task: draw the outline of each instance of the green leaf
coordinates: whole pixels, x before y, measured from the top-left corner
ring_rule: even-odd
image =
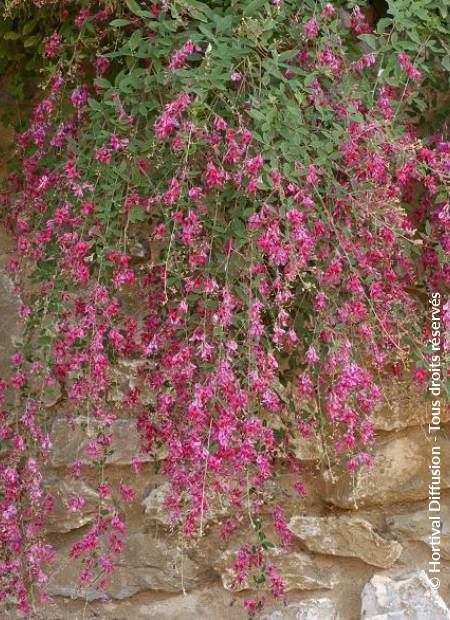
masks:
[[[313,73],[310,74],[305,77],[304,82],[304,86],[307,87],[312,83],[317,76]]]
[[[381,19],[380,19],[377,25],[377,32],[381,34],[382,33],[386,32],[388,28],[392,23],[392,19],[390,18],[383,18]]]
[[[293,58],[298,55],[298,50],[296,49],[294,50],[288,50],[279,54],[278,59],[283,62],[289,60]]]
[[[36,45],[41,41],[42,36],[41,34],[37,34],[25,39],[23,44],[25,48],[37,46]]]
[[[128,43],[129,48],[133,50],[137,49],[137,48],[143,40],[143,33],[142,29],[137,29],[139,30],[134,31],[129,40]]]
[[[38,346],[41,347],[45,347],[51,344],[51,337],[48,335],[47,335],[43,334],[45,335],[40,335],[38,338]]]
[[[374,50],[378,48],[378,37],[372,34],[360,34],[359,39],[363,41],[370,47]]]
[[[137,0],[126,0],[126,3],[130,11],[134,14],[140,16],[142,16],[143,10],[136,1]]]
[[[232,229],[234,233],[238,238],[247,236],[245,224],[239,219],[237,218],[232,221]]]
[[[194,0],[189,0],[186,7],[189,11],[190,14],[193,18],[202,22],[207,22],[209,21],[206,15],[208,12],[208,6],[201,2]]]
[[[97,78],[94,80],[94,84],[101,87],[102,88],[112,88],[112,86],[110,82],[107,79],[103,78]]]
[[[233,15],[228,15],[223,18],[217,15],[214,15],[214,19],[216,26],[216,34],[228,33],[232,29],[233,21]]]
[[[33,31],[33,30],[37,23],[35,19],[31,20],[29,20],[29,21],[25,23],[22,29],[22,34],[25,35],[26,35]]]
[[[16,40],[20,38],[21,38],[21,34],[19,32],[9,31],[3,35],[3,38],[6,40]]]
[[[110,22],[110,26],[115,27],[120,27],[128,25],[131,23],[130,20],[124,19],[115,19]]]
[[[130,209],[128,215],[128,219],[130,223],[133,223],[145,221],[145,212],[142,206],[140,205],[133,205]]]
[[[251,16],[256,15],[261,8],[262,8],[265,3],[265,0],[252,0],[243,10],[243,14],[246,16]]]

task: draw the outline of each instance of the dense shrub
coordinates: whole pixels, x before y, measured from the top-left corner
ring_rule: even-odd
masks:
[[[382,382],[394,373],[412,372],[415,381],[424,382],[427,357],[423,299],[431,289],[446,294],[450,278],[447,256],[450,248],[448,190],[450,145],[444,139],[444,84],[448,84],[447,15],[440,1],[390,2],[388,15],[371,25],[357,3],[348,9],[312,0],[239,0],[126,2],[69,2],[57,7],[62,22],[41,44],[46,69],[45,96],[33,111],[28,128],[18,137],[16,166],[3,199],[6,224],[15,230],[19,260],[10,260],[12,274],[32,267],[35,292],[20,309],[25,323],[24,344],[12,358],[13,374],[3,382],[1,515],[2,561],[0,597],[26,612],[33,583],[45,590],[45,566],[53,554],[39,532],[53,500],[42,491],[40,470],[49,450],[49,415],[43,404],[47,386],[59,380],[66,394],[67,423],[95,426],[95,437],[84,456],[96,467],[102,501],[95,524],[72,548],[71,557],[83,559],[82,584],[94,581],[104,588],[121,546],[126,524],[108,500],[112,490],[104,470],[112,442],[111,425],[118,413],[107,399],[120,360],[139,359],[139,381],[153,392],[154,405],[142,406],[137,386],[124,395],[121,409],[135,418],[145,452],[168,449],[163,471],[172,482],[166,508],[187,537],[201,535],[211,500],[219,495],[232,513],[222,524],[223,537],[248,524],[255,535],[239,552],[234,566],[237,583],[249,574],[261,585],[262,599],[245,601],[252,614],[262,602],[265,589],[282,596],[283,585],[265,553],[273,544],[290,544],[281,506],[271,506],[267,483],[284,468],[299,472],[293,448],[297,437],[320,434],[334,460],[341,460],[350,470],[370,464],[371,413],[382,398]],[[270,508],[280,541],[270,540],[263,526],[262,511]],[[133,501],[133,489],[123,484],[119,490],[126,501]],[[67,509],[81,509],[84,498],[73,497]],[[138,299],[146,311],[133,315],[132,298]],[[82,476],[81,462],[73,463],[73,476]],[[293,491],[304,493],[300,472]],[[141,460],[137,453],[133,464],[138,474]],[[449,305],[442,308],[448,323]]]

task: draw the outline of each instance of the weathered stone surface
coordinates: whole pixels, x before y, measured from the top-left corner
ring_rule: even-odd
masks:
[[[297,590],[312,590],[320,588],[327,589],[332,589],[337,582],[337,577],[331,567],[322,565],[309,555],[305,553],[297,552],[287,552],[281,549],[274,548],[267,555],[269,561],[273,562],[284,582],[286,591]],[[223,585],[227,590],[231,590],[234,574],[230,567],[234,558],[234,552],[227,550],[221,556],[219,560],[216,564],[215,568],[221,575]],[[245,580],[237,586],[237,591],[241,591],[247,589],[252,589],[256,586],[251,580]]]
[[[432,589],[430,580],[424,570],[393,578],[383,575],[375,575],[364,588],[362,594],[362,609],[361,616],[363,620],[450,620],[450,613],[446,605],[438,593]]]
[[[18,310],[20,302],[13,283],[6,269],[6,265],[8,258],[8,252],[12,246],[12,241],[0,227],[0,377],[3,377],[10,372],[10,357],[14,349],[14,344],[18,339],[20,335],[20,324],[18,314]]]
[[[309,437],[298,437],[291,441],[291,444],[295,457],[302,461],[319,461],[323,455],[323,450],[321,441],[319,436],[313,435]]]
[[[50,462],[52,466],[69,466],[78,458],[83,464],[91,462],[86,452],[87,445],[95,436],[94,424],[88,424],[86,429],[81,429],[78,423],[73,426],[64,418],[57,418],[53,424],[51,437],[52,447],[50,454]],[[153,456],[148,454],[140,454],[139,439],[134,420],[124,419],[116,419],[111,426],[113,437],[111,448],[113,452],[107,459],[107,464],[124,465],[131,464],[133,456],[140,455],[143,462],[153,461]],[[157,456],[160,460],[166,457],[163,449]],[[76,422],[81,420],[77,417]]]
[[[42,606],[43,615],[28,620],[248,620],[248,615],[242,604],[242,600],[247,594],[237,595],[224,590],[220,584],[213,583],[182,594],[169,595],[162,599],[159,593],[146,592],[129,599],[90,602],[87,607],[82,600],[54,599]],[[265,609],[262,615],[257,616],[258,620],[349,620],[349,614],[339,615],[332,601],[324,596],[285,604],[279,602]],[[16,620],[16,616],[12,615],[10,620]]]
[[[340,507],[348,509],[373,505],[384,505],[392,503],[417,500],[427,498],[430,474],[429,467],[431,452],[431,441],[424,428],[418,427],[403,433],[389,435],[378,440],[374,449],[374,462],[372,466],[361,468],[355,475],[345,470],[338,470],[334,472],[325,471],[323,475],[325,486],[325,499]],[[444,433],[437,435],[441,451],[442,466],[441,471],[441,489],[450,487],[450,470],[443,465],[450,462],[450,440]]]
[[[6,126],[0,121],[0,177],[6,176],[7,172],[6,165],[11,156],[11,153],[14,152],[14,143],[15,133],[13,127],[9,126]],[[5,103],[1,101],[0,115],[3,114],[5,107]],[[0,92],[3,98],[5,91],[3,83],[0,87]],[[0,240],[0,247],[3,247],[3,245]]]
[[[79,580],[80,567],[79,563],[67,558],[67,548],[61,550],[62,555],[57,567],[50,580],[49,587],[50,594],[85,599],[91,601],[100,599],[106,596],[116,599],[125,599],[148,589],[169,592],[180,592],[184,590],[189,590],[208,580],[198,565],[187,557],[185,553],[173,543],[167,539],[158,538],[143,530],[126,536],[124,548],[119,557],[117,567],[111,576],[109,585],[105,591],[100,591],[93,587],[76,587]]]
[[[92,618],[98,620],[229,620],[248,620],[248,615],[240,600],[236,600],[236,596],[224,590],[220,584],[209,584],[208,586],[189,591],[184,594],[173,595],[163,600],[144,600],[142,594],[138,601],[135,596],[132,600],[113,601],[105,603],[94,603],[89,607],[96,610],[96,614]],[[85,620],[82,614],[60,617],[56,620]]]
[[[303,516],[293,516],[288,525],[290,531],[311,551],[329,555],[359,558],[366,563],[383,568],[391,567],[402,553],[402,546],[397,542],[384,539],[376,533],[370,523],[363,519],[355,516],[327,517]]]
[[[100,499],[97,492],[83,481],[70,478],[57,479],[53,478],[46,478],[46,486],[55,499],[55,505],[53,511],[46,520],[45,529],[47,533],[65,533],[83,526],[92,522],[97,512]],[[70,511],[67,507],[68,500],[75,496],[82,496],[86,503],[77,511]]]
[[[147,519],[158,522],[165,526],[170,526],[171,523],[169,511],[164,506],[164,501],[170,488],[169,482],[166,482],[150,490],[142,502],[145,514]],[[224,505],[219,497],[210,502],[208,509],[205,513],[203,521],[204,524],[226,517],[230,511],[229,505]]]
[[[393,533],[397,535],[401,540],[420,541],[431,546],[430,536],[432,533],[432,522],[429,517],[434,515],[425,508],[424,510],[413,512],[409,514],[394,515],[387,518],[387,523]],[[443,498],[440,503],[440,514],[436,514],[436,520],[440,520],[440,550],[442,559],[446,560],[450,560],[450,501],[447,497],[447,501]]]
[[[44,381],[43,377],[39,375],[30,375],[28,379],[31,388],[36,391],[36,393],[41,395],[41,401],[45,408],[51,408],[63,399],[63,396],[60,383],[54,379],[51,383]]]
[[[383,383],[382,387],[384,399],[383,404],[379,406],[373,415],[374,426],[376,430],[387,431],[397,431],[402,430],[408,427],[421,425],[429,422],[431,418],[430,401],[425,401],[423,394],[423,387],[411,378],[407,381]],[[447,422],[450,418],[450,411],[444,406],[441,412],[441,423]]]
[[[316,599],[311,599],[288,605],[281,610],[276,610],[269,614],[262,617],[262,620],[339,620],[340,617],[335,606],[334,602],[326,598],[318,598]]]
[[[170,488],[169,482],[166,482],[157,486],[150,491],[143,500],[142,503],[145,514],[149,520],[157,521],[158,522],[165,526],[170,526],[170,516],[168,511],[164,507],[164,501]]]
[[[128,360],[121,360],[117,365],[110,369],[110,385],[107,398],[108,402],[122,403],[125,395],[132,389],[137,389],[137,399],[141,404],[146,405],[155,404],[155,393],[141,377],[140,373],[146,365],[145,360],[133,359]]]

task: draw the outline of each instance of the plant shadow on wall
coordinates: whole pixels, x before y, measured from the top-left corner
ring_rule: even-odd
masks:
[[[36,48],[42,55],[41,81],[45,95],[33,109],[27,128],[19,134],[8,187],[2,197],[4,221],[15,232],[18,258],[8,264],[14,277],[33,271],[19,311],[24,322],[24,340],[11,360],[12,374],[1,383],[3,452],[0,484],[2,559],[0,598],[7,609],[16,606],[25,614],[42,598],[53,553],[41,531],[54,503],[42,484],[42,469],[51,450],[48,391],[59,383],[66,428],[86,435],[84,449],[72,462],[72,477],[82,480],[87,467],[94,468],[98,498],[93,524],[71,548],[69,557],[81,563],[80,586],[106,590],[121,552],[126,524],[112,497],[133,503],[134,486],[109,480],[107,465],[114,453],[115,430],[123,418],[135,422],[141,440],[131,459],[138,477],[143,462],[164,452],[161,470],[170,483],[163,503],[171,522],[187,540],[201,537],[217,501],[224,507],[220,536],[226,541],[246,527],[250,534],[231,560],[231,587],[256,591],[243,603],[252,616],[263,606],[268,594],[283,598],[285,586],[277,570],[277,552],[292,542],[283,509],[272,497],[273,478],[287,471],[298,476],[291,492],[305,494],[296,447],[299,438],[319,435],[331,464],[341,463],[351,471],[370,465],[373,434],[372,412],[382,399],[379,384],[394,373],[411,372],[416,382],[424,383],[427,354],[421,299],[431,289],[447,292],[450,275],[446,256],[450,248],[448,190],[450,147],[444,136],[440,90],[448,83],[448,16],[440,1],[390,2],[388,14],[371,27],[358,4],[342,5],[307,0],[241,1],[82,2],[10,5],[21,38],[20,10],[32,11],[37,25],[48,10],[59,17],[55,31],[36,34]],[[131,380],[117,403],[111,397],[124,366]],[[80,511],[87,500],[81,492],[67,500],[68,511]],[[424,139],[426,122],[434,126],[432,138]],[[442,310],[448,323],[449,305]]]

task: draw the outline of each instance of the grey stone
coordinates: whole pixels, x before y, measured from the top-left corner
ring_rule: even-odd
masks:
[[[297,459],[304,461],[319,461],[325,455],[320,437],[316,435],[312,435],[308,437],[296,437],[295,439],[291,439],[290,444]]]
[[[140,531],[128,535],[125,539],[123,551],[118,557],[118,564],[111,575],[106,591],[99,590],[94,586],[78,587],[80,568],[79,561],[68,560],[68,548],[61,549],[61,553],[57,568],[52,574],[49,583],[49,594],[84,599],[91,601],[102,599],[106,596],[115,599],[126,599],[140,592],[148,590],[157,590],[167,592],[180,592],[190,590],[205,580],[200,567],[188,557],[183,550],[170,540],[157,537],[145,531]]]
[[[63,396],[61,386],[59,382],[55,380],[50,384],[44,381],[43,377],[40,375],[31,375],[28,379],[31,388],[38,394],[44,407],[51,408],[62,400]]]
[[[290,604],[283,608],[272,612],[268,615],[264,615],[262,620],[339,620],[340,617],[335,606],[334,602],[326,598],[318,598],[314,599],[308,599],[298,603]]]
[[[18,315],[18,311],[20,303],[20,298],[15,290],[15,286],[6,269],[6,265],[9,252],[12,248],[12,242],[9,236],[0,228],[0,379],[10,374],[11,365],[10,361],[10,357],[14,350],[15,343],[19,340],[21,332],[21,323]]]
[[[81,480],[70,478],[56,479],[47,477],[45,481],[45,486],[55,499],[55,504],[54,509],[47,519],[45,525],[45,531],[48,533],[65,533],[82,527],[94,521],[100,501],[100,496],[94,489]],[[70,511],[67,507],[67,501],[74,496],[82,496],[86,503],[78,511]],[[103,500],[105,507],[111,505],[111,502],[106,502]]]
[[[387,431],[397,431],[405,429],[412,426],[417,426],[428,423],[431,419],[431,406],[430,401],[425,401],[423,394],[423,387],[415,382],[411,376],[407,381],[384,382],[382,386],[383,394],[383,403],[376,410],[373,415],[374,426],[375,430]],[[441,423],[447,422],[450,418],[450,410],[446,407],[442,407],[441,416]]]
[[[55,466],[69,466],[78,458],[84,465],[92,462],[86,451],[87,444],[95,437],[95,427],[92,421],[88,421],[87,418],[76,418],[73,426],[66,418],[57,418],[53,424],[51,436],[52,446],[50,453],[50,465]],[[107,457],[107,464],[124,465],[130,464],[134,456],[139,455],[142,462],[152,462],[155,457],[160,460],[165,458],[166,452],[162,449],[154,456],[150,454],[141,454],[139,438],[137,433],[135,421],[130,419],[116,419],[111,426],[113,437],[111,446],[112,454]],[[82,429],[79,424],[86,423],[86,428]]]
[[[358,558],[368,564],[384,568],[392,566],[402,553],[402,547],[398,542],[386,540],[377,534],[370,523],[357,516],[326,517],[304,516],[293,516],[288,525],[290,531],[311,551],[328,555]]]
[[[171,526],[170,514],[164,505],[164,501],[170,489],[170,484],[167,482],[157,486],[150,491],[143,500],[142,503],[147,520],[155,521],[165,526]],[[203,523],[205,524],[222,519],[230,513],[230,508],[229,504],[225,504],[221,498],[215,497],[208,505],[208,510],[204,513]]]
[[[432,441],[424,428],[416,427],[402,433],[394,434],[378,439],[374,448],[374,461],[372,466],[361,468],[354,474],[342,468],[337,468],[333,471],[327,470],[323,473],[325,488],[324,499],[342,508],[349,509],[377,505],[385,505],[400,502],[420,500],[428,497],[428,487],[430,480],[429,462],[430,464]],[[442,432],[436,435],[438,443],[441,447],[441,489],[450,488],[450,471],[444,464],[450,462],[450,439]]]
[[[110,369],[110,383],[107,400],[114,403],[122,403],[124,396],[132,389],[137,389],[137,401],[144,405],[156,405],[155,393],[143,379],[140,375],[140,371],[146,366],[147,361],[138,359],[130,359],[128,360],[122,360],[115,366]]]
[[[362,609],[361,616],[362,620],[450,620],[450,613],[445,603],[436,590],[432,588],[431,582],[424,570],[414,572],[393,578],[385,575],[375,575],[365,586],[362,593]]]
[[[289,552],[278,548],[270,550],[267,554],[267,559],[275,565],[278,573],[284,582],[286,591],[299,590],[332,589],[336,584],[338,580],[337,576],[331,566],[325,566],[309,555],[301,552]],[[231,567],[234,556],[233,551],[227,550],[221,556],[215,567],[221,575],[223,585],[228,590],[232,590],[234,574]],[[236,585],[235,591],[241,591],[247,589],[255,589],[255,584],[250,580],[244,579],[241,584]]]
[[[435,514],[424,508],[424,510],[414,512],[406,514],[393,515],[387,518],[387,522],[393,533],[397,535],[401,540],[416,541],[420,541],[431,546],[432,522],[429,517]],[[436,520],[440,520],[440,551],[442,559],[446,560],[450,560],[450,503],[449,498],[441,498],[440,505],[440,510],[438,514],[436,512]],[[435,529],[437,529],[438,524],[434,522]]]

